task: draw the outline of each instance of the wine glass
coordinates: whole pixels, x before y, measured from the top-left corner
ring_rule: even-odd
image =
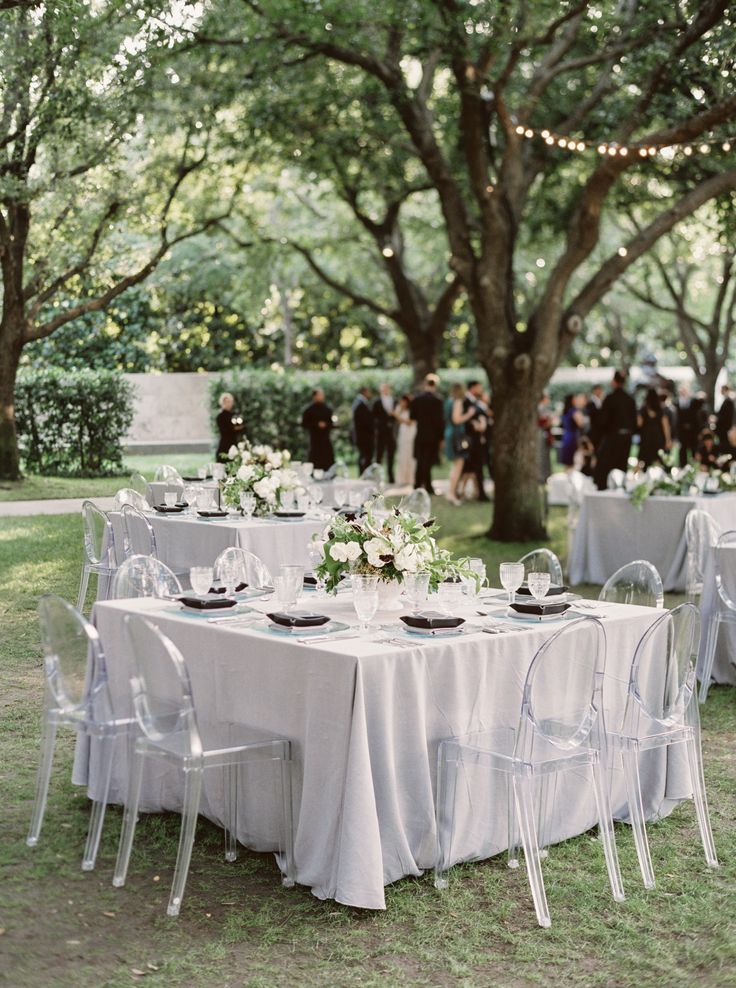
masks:
[[[254,513],[256,506],[256,499],[254,494],[249,492],[242,492],[240,495],[240,505],[246,520],[250,520]]]
[[[550,587],[551,577],[550,573],[546,572],[529,572],[527,579],[528,586],[532,597],[536,600],[542,600],[546,595]]]
[[[213,568],[205,566],[191,567],[189,574],[191,586],[195,594],[199,595],[203,595],[208,593],[212,585],[213,575]]]
[[[200,480],[205,480],[207,477],[207,466],[201,466],[197,469],[197,473]]]
[[[359,632],[367,633],[370,623],[378,608],[379,599],[378,588],[378,576],[362,574],[353,574],[352,579],[353,604],[359,621]]]
[[[312,565],[312,569],[316,582],[316,595],[321,597],[324,593],[324,578],[317,572],[318,568],[324,561],[324,554],[321,544],[315,541],[311,541],[308,545],[307,549],[309,558]]]
[[[430,574],[425,572],[418,572],[420,573],[405,574],[403,579],[404,591],[407,598],[412,608],[412,613],[417,613],[426,602],[429,589]]]
[[[242,571],[241,566],[238,560],[229,558],[225,558],[219,565],[218,576],[218,586],[224,585],[225,589],[225,594],[229,596],[236,592],[236,588],[242,581]]]
[[[514,595],[522,584],[524,577],[524,567],[523,563],[515,562],[505,562],[500,564],[500,571],[499,569],[501,583],[503,587],[509,594],[509,604],[513,604]]]
[[[175,492],[165,491],[164,494],[164,502],[166,507],[175,507],[177,500],[177,495]]]

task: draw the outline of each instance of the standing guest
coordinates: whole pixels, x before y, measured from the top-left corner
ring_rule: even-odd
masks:
[[[379,396],[373,404],[373,415],[375,423],[376,453],[376,462],[382,463],[385,456],[389,484],[394,484],[394,460],[396,452],[397,422],[394,414],[395,404],[390,384],[384,382],[380,385]]]
[[[585,398],[583,394],[569,394],[565,396],[561,422],[563,433],[560,447],[559,462],[569,471],[575,466],[575,454],[579,445],[585,423],[585,418],[582,411],[585,403]]]
[[[539,484],[545,485],[552,472],[551,457],[551,450],[553,443],[552,427],[553,421],[550,403],[550,396],[548,392],[544,392],[538,406],[537,412],[539,433],[538,434],[538,446]]]
[[[359,474],[363,472],[373,461],[374,447],[374,422],[370,404],[371,390],[367,387],[361,387],[352,404],[352,441],[358,452]]]
[[[676,430],[676,412],[673,404],[671,400],[671,396],[669,391],[665,389],[659,392],[659,397],[663,413],[667,420],[669,427],[669,432],[672,446],[674,445]]]
[[[711,431],[706,429],[701,432],[694,457],[695,461],[699,463],[701,470],[709,470],[717,465],[718,455],[718,450],[715,445],[715,436]]]
[[[635,401],[625,389],[626,375],[621,371],[616,371],[613,378],[611,391],[604,400],[601,408],[599,421],[601,433],[594,476],[597,488],[605,491],[609,472],[614,468],[626,471],[632,438],[637,426],[637,414]]]
[[[590,396],[583,410],[588,422],[587,431],[587,436],[595,449],[600,442],[599,416],[603,401],[603,394],[604,390],[602,385],[596,384],[591,389]]]
[[[702,404],[692,397],[687,384],[680,384],[676,408],[677,418],[677,436],[679,443],[679,461],[681,468],[686,465],[689,457],[694,456],[698,443],[698,437],[701,431],[701,412]]]
[[[416,423],[417,428],[414,449],[416,461],[416,468],[414,484],[415,489],[424,488],[429,494],[433,494],[431,471],[433,466],[437,464],[443,437],[444,425],[443,402],[436,392],[439,380],[435,374],[428,374],[423,381],[422,389],[410,402],[410,416]]]
[[[450,397],[445,401],[445,429],[444,434],[445,458],[452,466],[449,478],[447,497],[448,501],[456,506],[461,504],[458,494],[458,484],[466,461],[469,455],[470,441],[466,433],[465,425],[475,413],[474,409],[464,410],[465,389],[462,384],[456,383],[452,385]]]
[[[646,394],[645,401],[638,413],[637,422],[640,437],[639,456],[639,462],[645,468],[658,460],[660,450],[669,450],[672,445],[669,422],[657,393],[653,388],[649,388]]]
[[[242,419],[233,413],[234,399],[232,393],[224,393],[220,396],[218,404],[221,410],[216,417],[216,423],[219,433],[219,440],[216,455],[216,461],[227,459],[230,448],[239,442],[245,429]]]
[[[464,463],[463,474],[475,477],[478,492],[477,499],[481,501],[490,501],[484,489],[483,468],[484,464],[488,465],[487,448],[487,434],[489,427],[489,408],[483,400],[483,391],[481,381],[469,381],[463,404],[464,413],[469,413],[465,426],[466,434],[469,440],[469,451]]]
[[[309,435],[309,446],[308,459],[316,469],[327,470],[334,464],[334,453],[331,441],[330,432],[333,427],[332,411],[325,401],[325,396],[322,388],[317,388],[311,393],[312,400],[303,413],[301,423]]]
[[[398,402],[394,414],[398,426],[397,441],[396,483],[403,486],[408,485],[413,485],[416,468],[416,461],[414,455],[414,446],[416,434],[416,424],[411,418],[409,410],[410,406],[410,399],[409,395],[402,395]]]
[[[733,453],[728,434],[734,423],[734,412],[735,408],[733,399],[731,393],[730,386],[726,383],[721,387],[720,392],[722,396],[722,401],[716,417],[716,424],[715,431],[718,441],[719,450],[722,454]]]

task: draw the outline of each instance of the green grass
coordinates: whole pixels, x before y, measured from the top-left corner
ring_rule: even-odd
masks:
[[[144,815],[139,826],[129,881],[124,890],[113,890],[110,883],[120,823],[119,809],[109,810],[97,870],[84,875],[79,868],[87,821],[87,799],[68,784],[74,740],[64,735],[55,766],[47,822],[40,845],[32,852],[23,844],[30,813],[36,763],[42,675],[35,610],[39,594],[47,589],[75,599],[80,560],[81,526],[77,516],[0,519],[0,929],[0,985],[19,988],[124,988],[139,980],[153,988],[279,988],[293,985],[356,988],[433,985],[481,988],[566,984],[575,988],[730,986],[736,982],[736,831],[734,690],[713,688],[703,712],[705,762],[715,840],[723,867],[711,873],[704,866],[692,806],[688,802],[650,830],[658,888],[646,893],[641,885],[629,829],[616,827],[627,900],[615,905],[608,892],[600,848],[587,834],[555,847],[544,867],[553,925],[550,931],[537,928],[524,873],[509,871],[501,857],[452,869],[449,889],[440,895],[429,876],[403,880],[387,889],[387,911],[375,914],[316,900],[305,887],[283,891],[272,856],[244,852],[234,865],[223,862],[221,831],[203,819],[199,825],[183,913],[175,922],[164,915],[178,836],[178,817],[173,814]],[[487,507],[471,505],[456,509],[435,500],[445,545],[456,551],[484,557],[493,577],[500,560],[517,557],[530,546],[493,544],[482,537],[490,519]],[[566,535],[563,511],[555,510],[550,518],[551,548],[562,552]]]

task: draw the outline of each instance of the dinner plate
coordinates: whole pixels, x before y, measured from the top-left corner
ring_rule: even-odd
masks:
[[[504,615],[499,615],[519,623],[535,624],[559,622],[565,620],[568,611],[544,615],[523,614],[507,609]]]
[[[262,630],[279,635],[298,637],[309,637],[310,635],[321,636],[341,632],[349,629],[349,625],[338,621],[331,620],[326,624],[310,627],[291,627],[270,623]]]
[[[233,598],[213,593],[202,594],[188,593],[184,593],[177,598],[182,605],[188,609],[212,611],[235,607],[238,601]]]
[[[427,639],[448,638],[452,638],[470,634],[477,632],[481,630],[479,626],[466,623],[458,627],[452,628],[439,628],[435,629],[413,628],[403,624],[397,627],[396,625],[384,625],[382,630],[390,632],[397,637],[402,636],[406,636],[410,638],[423,638]]]
[[[305,518],[306,512],[302,511],[275,511],[273,513],[276,518],[284,520],[291,520]]]
[[[321,627],[327,624],[330,620],[329,616],[316,612],[301,610],[287,612],[271,612],[266,615],[272,622],[284,627],[305,629],[306,628]]]

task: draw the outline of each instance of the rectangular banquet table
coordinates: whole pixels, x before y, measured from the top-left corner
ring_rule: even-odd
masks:
[[[718,594],[715,576],[715,548],[711,546],[707,556],[703,577],[703,589],[701,597],[701,618],[702,626],[698,668],[699,675],[704,660],[710,621],[713,614],[720,610],[724,612],[728,610]],[[712,681],[719,684],[736,685],[736,624],[721,623],[719,630],[711,676]],[[722,570],[729,573],[728,586],[736,586],[736,546],[720,549]]]
[[[285,634],[238,625],[216,624],[182,612],[175,603],[148,599],[96,603],[93,616],[106,652],[111,687],[118,713],[129,711],[129,668],[123,621],[127,613],[147,614],[180,648],[188,664],[200,723],[220,727],[226,722],[246,724],[287,737],[293,744],[296,880],[311,887],[316,896],[363,908],[385,908],[384,886],[407,875],[416,876],[433,867],[435,858],[434,792],[438,743],[444,738],[489,727],[516,727],[525,676],[535,651],[560,623],[527,625],[520,631],[489,635],[479,630],[459,637],[415,640],[406,648],[370,637],[303,644]],[[459,786],[458,823],[452,861],[479,859],[501,852],[507,845],[507,811],[504,785],[489,793],[484,779],[474,788]],[[602,607],[609,652],[605,691],[606,715],[612,725],[621,718],[629,663],[640,636],[661,612],[646,608],[609,604]],[[642,765],[642,783],[648,817],[665,815],[689,792],[689,775],[679,752],[657,750]],[[586,831],[597,822],[591,784],[575,773],[564,773],[559,782],[548,833],[552,843]],[[239,807],[238,838],[259,851],[275,850],[278,815],[270,785],[254,781]],[[145,778],[142,810],[180,809],[180,778],[166,766]],[[93,748],[89,759],[85,739],[79,738],[74,780],[96,793],[97,779]],[[202,812],[218,824],[222,821],[219,773],[206,780]],[[125,744],[119,741],[110,800],[117,803],[123,797],[126,759]],[[354,621],[349,593],[321,607],[342,620]],[[627,815],[621,772],[614,771],[614,811],[620,819]],[[394,634],[401,634],[396,614],[378,615],[374,622],[390,621]]]
[[[684,592],[686,588],[686,555],[685,518],[692,507],[708,512],[723,529],[736,527],[736,494],[669,496],[650,496],[640,510],[631,503],[629,495],[622,491],[594,491],[584,495],[579,517],[571,548],[568,570],[571,586],[583,583],[603,584],[618,568],[636,559],[645,559],[654,564],[661,575],[665,592]]]
[[[323,530],[326,521],[315,518],[288,520],[254,518],[248,521],[236,515],[221,519],[204,519],[187,514],[161,514],[153,511],[148,516],[155,533],[158,558],[175,572],[186,573],[193,566],[210,566],[224,549],[233,546],[241,547],[255,553],[274,574],[282,564],[291,563],[311,568],[307,547],[313,535]],[[123,543],[121,517],[118,512],[110,512],[117,555],[121,558]]]

